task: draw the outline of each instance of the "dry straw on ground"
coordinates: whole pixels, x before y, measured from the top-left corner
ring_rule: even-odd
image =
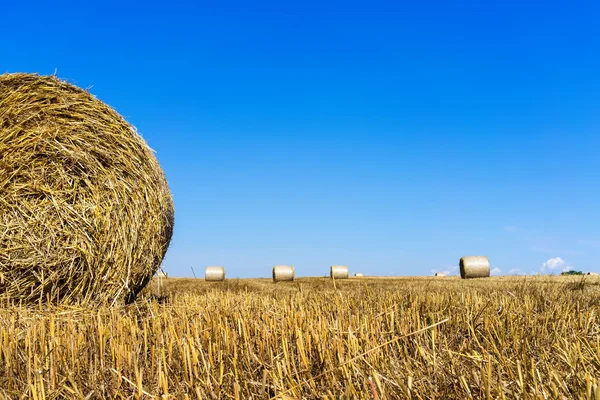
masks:
[[[273,282],[286,281],[293,281],[295,273],[294,267],[287,265],[278,265],[273,268]]]
[[[435,399],[600,399],[600,316],[599,312],[600,284],[586,277],[530,276],[464,280],[441,280],[404,277],[337,281],[335,286],[325,278],[303,278],[299,284],[274,284],[264,279],[230,279],[217,285],[200,279],[169,278],[163,281],[160,296],[156,296],[157,285],[149,284],[134,306],[101,307],[0,307],[0,399],[239,399],[354,399],[358,400]]]
[[[347,266],[337,265],[335,265],[330,267],[330,277],[333,279],[347,279],[349,276],[349,271]]]
[[[225,271],[224,267],[218,266],[208,266],[205,270],[205,280],[208,281],[224,281],[225,279]]]
[[[165,177],[152,151],[131,125],[112,109],[86,91],[51,76],[47,77],[29,74],[0,74],[0,294],[14,301],[40,301],[77,303],[131,300],[149,281],[160,265],[171,239],[174,217],[173,203]]]
[[[490,277],[490,265],[487,257],[483,256],[467,256],[460,259],[460,274],[462,279]]]

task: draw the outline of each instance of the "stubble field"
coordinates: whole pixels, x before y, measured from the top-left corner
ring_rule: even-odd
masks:
[[[364,278],[334,281],[326,278],[302,278],[295,281],[275,284],[266,279],[228,280],[219,284],[192,279],[163,278],[159,295],[157,279],[152,282],[140,299],[130,306],[94,307],[0,306],[0,398],[15,399],[153,399],[354,399],[575,398],[600,399],[600,280],[592,277],[504,277],[464,281],[456,278]]]

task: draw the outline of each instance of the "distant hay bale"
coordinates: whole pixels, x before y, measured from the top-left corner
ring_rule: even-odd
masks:
[[[287,265],[278,265],[273,267],[273,282],[286,281],[293,281],[294,279],[295,271],[294,267]]]
[[[349,271],[347,266],[337,265],[335,265],[330,267],[330,277],[333,279],[347,279],[349,276]]]
[[[484,256],[467,256],[460,259],[460,274],[462,279],[479,278],[490,277],[490,266],[488,258]]]
[[[592,276],[600,276],[600,274],[595,272],[588,272],[587,275]]]
[[[207,266],[205,272],[205,280],[208,281],[224,281],[225,279],[225,270],[223,267],[219,266]]]
[[[41,76],[30,74],[2,74],[0,78],[0,278],[0,295],[16,301],[31,302],[72,303],[132,301],[151,279],[161,264],[171,239],[174,221],[174,207],[165,177],[152,151],[136,130],[115,111],[86,91],[51,76]]]
[[[362,277],[364,276],[363,273],[357,272],[354,274],[354,277]]]
[[[446,275],[447,274],[440,272],[438,272],[433,276],[438,277],[445,277]]]

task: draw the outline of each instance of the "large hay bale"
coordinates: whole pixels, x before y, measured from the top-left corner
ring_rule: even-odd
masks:
[[[225,271],[224,267],[218,266],[208,266],[205,270],[205,280],[208,281],[224,281],[225,279]]]
[[[330,267],[330,275],[331,279],[347,279],[349,276],[349,270],[347,266],[339,265],[334,265]]]
[[[285,281],[293,281],[295,274],[295,270],[293,266],[287,265],[278,265],[273,267],[272,276],[274,282]]]
[[[479,278],[490,277],[490,266],[488,258],[484,256],[467,256],[460,259],[460,274],[462,279]]]
[[[174,221],[173,203],[165,177],[152,151],[132,126],[111,108],[87,92],[52,76],[47,77],[29,74],[0,74],[0,295],[19,301],[41,301],[77,303],[131,301],[150,280],[161,264],[171,239]]]

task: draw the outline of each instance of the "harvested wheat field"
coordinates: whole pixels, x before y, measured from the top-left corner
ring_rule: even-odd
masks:
[[[270,399],[360,399],[571,398],[600,399],[600,279],[588,277],[543,277],[495,278],[464,281],[457,278],[436,279],[432,278],[388,278],[335,281],[325,278],[305,278],[275,284],[269,279],[230,280],[215,283],[191,279],[162,279],[161,297],[156,297],[158,280],[153,281],[133,304],[90,309],[61,306],[56,308],[0,307],[0,398],[65,399]]]

